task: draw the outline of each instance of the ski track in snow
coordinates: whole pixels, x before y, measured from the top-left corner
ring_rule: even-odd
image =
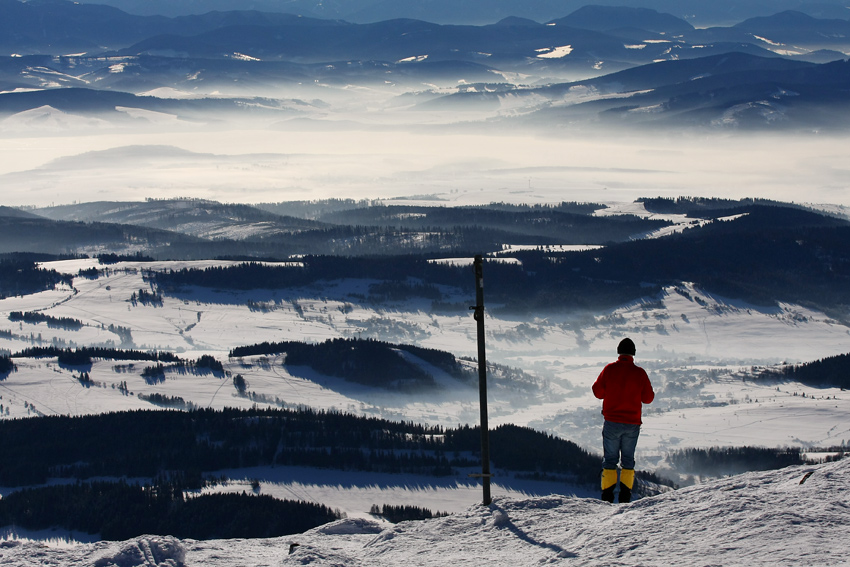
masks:
[[[8,541],[0,545],[0,563],[13,567],[44,565],[115,567],[214,565],[219,567],[289,565],[366,566],[504,566],[561,565],[594,567],[747,565],[752,566],[800,565],[847,566],[850,548],[846,532],[850,524],[850,458],[838,462],[739,475],[643,499],[629,504],[607,504],[595,499],[551,495],[533,498],[496,497],[490,506],[474,505],[446,517],[394,525],[362,518],[343,519],[300,534],[270,539],[193,541],[164,536],[145,536],[128,541],[50,546],[30,541]]]

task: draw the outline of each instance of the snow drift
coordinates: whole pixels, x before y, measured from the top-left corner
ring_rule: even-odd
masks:
[[[734,476],[621,505],[607,504],[597,500],[560,496],[521,499],[496,496],[491,506],[476,505],[449,517],[394,525],[357,518],[335,522],[298,535],[272,539],[197,541],[148,536],[125,542],[104,542],[55,547],[29,541],[8,541],[0,544],[0,563],[11,566],[33,565],[34,560],[46,564],[135,567],[140,566],[218,565],[223,567],[241,565],[429,566],[458,565],[486,565],[504,566],[557,564],[591,566],[643,565],[848,565],[850,514],[850,458],[831,463]]]

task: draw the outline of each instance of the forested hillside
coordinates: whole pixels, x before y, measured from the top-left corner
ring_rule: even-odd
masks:
[[[223,469],[268,465],[296,465],[338,469],[443,475],[453,475],[458,468],[479,466],[480,433],[476,427],[445,428],[306,409],[286,410],[256,408],[251,410],[139,411],[75,417],[47,416],[36,419],[0,421],[0,453],[9,456],[0,470],[0,486],[36,485],[52,477],[85,479],[98,476],[152,478],[180,470],[184,487],[195,488],[204,485],[205,473]],[[598,477],[599,459],[571,442],[527,428],[505,425],[491,431],[492,461],[497,469],[549,475],[572,483],[594,485]]]
[[[97,254],[139,254],[140,245],[146,255],[160,259],[251,258],[284,260],[294,255],[339,255],[346,256],[488,252],[499,251],[503,244],[598,244],[621,241],[670,225],[669,221],[627,215],[593,216],[603,205],[576,203],[541,206],[498,204],[470,207],[414,206],[336,200],[258,205],[227,205],[201,199],[175,199],[112,203],[86,203],[36,209],[25,215],[15,209],[0,210],[0,232],[1,252],[85,252],[97,250]]]
[[[409,345],[394,345],[380,341],[336,338],[317,344],[311,344],[294,341],[261,344],[235,348],[230,353],[230,357],[284,353],[286,366],[307,366],[326,376],[335,376],[364,385],[404,391],[413,391],[436,388],[436,384],[432,375],[415,362],[402,355],[407,353],[460,380],[471,380],[475,375],[464,368],[451,353]]]
[[[781,367],[768,368],[757,375],[757,379],[770,380],[785,380],[797,382],[817,388],[828,387],[839,387],[843,390],[850,389],[850,354],[839,355],[797,365],[788,365]]]
[[[626,240],[633,235],[651,231],[670,225],[669,221],[643,219],[635,216],[625,215],[610,217],[591,216],[594,211],[604,208],[600,205],[563,203],[556,206],[519,206],[493,205],[477,207],[437,207],[386,205],[328,213],[321,216],[322,221],[338,224],[390,227],[409,230],[434,231],[451,230],[460,227],[474,227],[481,230],[497,230],[511,235],[515,242],[531,238],[544,239],[538,242],[569,244],[596,244]]]
[[[611,244],[601,249],[574,252],[528,250],[511,252],[520,263],[487,262],[488,300],[506,310],[520,313],[540,309],[609,308],[659,292],[662,287],[690,281],[711,292],[768,306],[778,301],[796,302],[840,314],[850,302],[850,222],[795,208],[753,205],[713,210],[711,215],[722,220],[666,237]],[[278,289],[343,278],[357,278],[390,281],[408,296],[440,300],[442,295],[435,286],[451,286],[469,276],[468,269],[433,263],[425,256],[368,257],[364,258],[308,256],[301,259],[302,267],[296,269],[250,264],[240,266],[149,273],[149,277],[165,294],[186,284],[227,289]]]
[[[54,288],[59,283],[71,284],[72,278],[66,275],[62,275],[52,270],[45,270],[38,267],[34,260],[25,255],[0,255],[0,299],[10,296],[23,295]]]
[[[97,535],[106,540],[123,540],[146,534],[174,535],[178,537],[197,539],[264,538],[299,533],[340,518],[339,514],[320,504],[277,499],[270,496],[241,494],[211,494],[186,496],[179,481],[161,479],[154,483],[142,486],[120,482],[92,482],[32,488],[14,492],[0,499],[0,526],[16,525],[31,530],[44,530],[57,527]]]

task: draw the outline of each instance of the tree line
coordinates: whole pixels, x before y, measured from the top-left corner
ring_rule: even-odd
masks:
[[[566,292],[585,291],[579,280],[595,283],[601,291],[588,291],[590,298],[602,298],[600,294],[608,292],[626,292],[641,281],[665,287],[683,281],[695,282],[702,288],[724,296],[744,299],[760,305],[773,305],[779,300],[820,307],[830,312],[846,314],[846,308],[850,303],[850,223],[803,210],[755,205],[749,207],[716,211],[719,216],[744,215],[732,221],[714,222],[704,227],[687,229],[678,235],[618,244],[592,251],[543,255],[529,252],[515,254],[523,263],[523,273],[534,272],[536,280],[559,283]],[[646,296],[653,288],[646,288],[633,297]],[[533,286],[538,284],[526,276],[520,279]],[[504,289],[518,291],[515,285]],[[511,285],[500,280],[500,286]],[[552,300],[562,299],[553,295]]]
[[[278,289],[308,285],[317,281],[344,278],[371,279],[401,282],[413,278],[433,284],[451,285],[457,282],[459,275],[469,271],[450,266],[430,263],[427,255],[405,255],[407,256],[358,258],[345,256],[307,256],[300,258],[297,266],[275,266],[252,261],[232,266],[214,266],[206,268],[184,268],[179,270],[147,271],[144,276],[156,283],[159,290],[166,291],[170,288],[192,285],[244,290],[253,289]]]
[[[50,477],[86,479],[95,476],[152,478],[169,471],[180,471],[195,488],[203,485],[204,471],[272,465],[295,465],[335,469],[451,476],[459,469],[479,466],[480,430],[476,427],[447,428],[355,416],[350,414],[306,409],[252,409],[247,410],[137,411],[85,416],[50,416],[0,421],[0,453],[5,457],[0,473],[0,486],[19,486],[43,483]],[[504,425],[491,431],[491,464],[502,470],[547,473],[577,484],[596,485],[601,459],[571,442],[524,427]]]
[[[140,251],[133,254],[124,254],[108,253],[100,254],[96,256],[100,264],[105,265],[117,264],[117,263],[125,261],[138,262],[152,262],[155,260],[151,257],[146,255]]]
[[[173,353],[165,351],[148,351],[128,350],[104,347],[91,347],[61,348],[53,346],[47,347],[30,347],[13,354],[12,358],[27,358],[56,357],[59,363],[70,366],[76,366],[91,365],[94,358],[115,360],[142,361],[181,362],[180,358]]]
[[[78,330],[85,326],[83,322],[77,319],[66,317],[56,317],[36,312],[28,312],[12,311],[8,317],[11,322],[24,322],[34,324],[45,322],[49,328],[57,328],[69,330]]]
[[[680,196],[675,198],[656,197],[652,198],[642,198],[638,200],[643,203],[647,211],[655,213],[668,214],[684,214],[692,217],[707,218],[713,216],[716,211],[726,211],[730,209],[744,207],[757,204],[772,206],[779,206],[795,208],[803,208],[798,206],[766,199],[746,198],[738,200],[721,198]]]
[[[0,299],[13,296],[30,294],[52,289],[58,284],[63,283],[70,286],[73,281],[72,276],[61,274],[53,270],[42,269],[38,267],[31,255],[12,255],[0,255]],[[47,259],[56,259],[56,256],[48,256]]]
[[[149,351],[127,350],[104,347],[90,347],[62,348],[52,346],[48,347],[29,347],[11,355],[12,358],[27,358],[56,357],[59,364],[70,366],[91,366],[94,359],[102,359],[132,361],[148,361],[157,362],[156,365],[146,367],[142,372],[142,376],[146,379],[152,379],[165,376],[165,371],[170,368],[184,369],[191,368],[206,370],[223,377],[225,373],[223,364],[211,355],[203,355],[194,361],[182,359],[174,353],[163,351]]]
[[[0,379],[1,379],[16,369],[16,365],[14,363],[8,355],[2,355],[0,358]]]
[[[215,494],[187,495],[185,486],[175,480],[159,479],[155,483],[140,485],[124,482],[80,482],[14,491],[0,499],[0,526],[13,524],[30,530],[40,530],[58,526],[67,529],[98,535],[106,540],[124,540],[147,534],[172,535],[176,537],[193,539],[264,538],[300,533],[340,518],[340,514],[321,504],[279,499],[264,495],[234,494]]]
[[[383,518],[392,523],[398,523],[404,521],[421,520],[447,516],[449,513],[439,511],[435,513],[429,509],[417,506],[409,505],[389,505],[385,504],[381,506],[373,504],[370,509],[370,514]]]
[[[382,205],[332,212],[323,215],[320,220],[340,225],[374,226],[427,233],[439,233],[449,230],[453,232],[465,229],[485,234],[489,231],[498,231],[504,233],[503,243],[576,244],[597,244],[626,241],[634,234],[645,233],[670,225],[669,221],[641,218],[633,215],[593,216],[593,211],[603,207],[599,205],[565,205],[547,207],[509,206],[440,207],[393,205]],[[533,241],[527,239],[546,239]]]
[[[532,250],[513,252],[520,264],[486,262],[487,303],[500,305],[500,310],[516,313],[552,309],[607,308],[660,292],[664,287],[688,280],[709,291],[763,305],[784,301],[810,305],[846,316],[846,306],[850,305],[850,223],[801,209],[757,205],[714,211],[714,215],[737,216],[736,220],[714,223],[660,239],[649,239],[611,244],[602,249],[574,252]],[[281,289],[304,286],[318,281],[346,278],[370,279],[407,285],[407,296],[418,294],[439,303],[434,286],[456,287],[472,280],[471,269],[429,262],[434,257],[422,254],[386,257],[306,256],[300,260],[300,267],[279,267],[249,263],[233,266],[148,273],[162,292],[189,285],[230,289]]]
[[[798,382],[813,387],[839,387],[843,389],[850,389],[850,354],[842,354],[797,365],[789,365],[779,368],[768,368],[757,375],[756,379],[763,379],[773,380],[778,379]]]
[[[801,449],[797,447],[781,448],[772,448],[746,446],[736,447],[689,448],[672,452],[668,455],[668,459],[675,469],[690,474],[708,476],[719,476],[737,474],[749,471],[758,471],[780,469],[788,466],[804,464],[808,463]]]
[[[461,380],[471,379],[473,375],[466,371],[452,353],[410,345],[398,345],[370,339],[356,339],[334,338],[317,344],[289,341],[271,343],[267,342],[248,346],[236,347],[228,354],[232,357],[286,353],[285,366],[308,366],[322,374],[339,377],[354,382],[376,387],[404,390],[413,390],[436,387],[433,377],[418,365],[401,355],[399,351],[409,353]]]

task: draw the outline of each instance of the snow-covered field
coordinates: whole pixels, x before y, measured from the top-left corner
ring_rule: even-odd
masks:
[[[850,564],[850,547],[846,534],[850,512],[850,459],[834,463],[739,475],[643,499],[629,504],[608,504],[595,499],[556,495],[530,498],[498,495],[490,506],[475,504],[446,517],[391,525],[362,518],[348,518],[296,535],[270,539],[193,541],[164,536],[144,536],[129,541],[47,546],[34,541],[9,541],[0,546],[0,562],[11,567],[28,567],[34,564],[73,566],[138,566],[215,565],[220,567],[288,565],[377,566],[491,565],[495,566],[568,565],[596,566],[739,565],[757,566],[794,565],[843,566]]]
[[[440,392],[414,397],[374,390],[300,368],[283,367],[280,355],[227,358],[234,346],[288,340],[322,341],[332,337],[359,337],[443,349],[459,356],[476,357],[476,327],[469,312],[433,313],[427,301],[376,305],[362,300],[371,282],[355,280],[330,282],[308,288],[234,293],[196,288],[164,296],[161,307],[130,302],[131,294],[148,288],[141,270],[221,265],[221,262],[119,263],[98,279],[75,278],[74,287],[0,301],[1,350],[15,352],[31,346],[105,346],[175,352],[187,360],[210,354],[221,360],[230,375],[169,371],[164,382],[149,385],[140,374],[151,363],[97,360],[87,370],[93,383],[86,387],[77,379],[82,369],[60,366],[54,358],[15,358],[18,370],[0,381],[0,413],[4,419],[53,414],[81,414],[154,407],[138,395],[160,393],[202,407],[249,407],[256,403],[282,407],[306,405],[392,419],[450,426],[479,422],[478,390],[443,375]],[[667,452],[674,449],[732,445],[817,447],[844,444],[850,439],[850,396],[838,389],[814,390],[791,383],[757,383],[748,378],[751,367],[813,360],[850,351],[850,330],[821,313],[790,304],[763,308],[707,294],[684,282],[656,297],[598,314],[539,313],[525,320],[500,316],[495,308],[486,315],[488,361],[522,370],[531,380],[520,384],[492,378],[489,393],[490,424],[524,424],[571,440],[599,453],[602,419],[589,387],[604,364],[614,359],[618,339],[630,335],[638,345],[637,361],[648,369],[658,395],[654,404],[646,408],[638,456],[639,468],[668,473]],[[490,549],[489,561],[528,564],[585,557],[581,564],[662,564],[661,555],[642,555],[656,536],[647,527],[634,550],[621,535],[623,559],[605,555],[603,532],[613,537],[625,514],[652,514],[653,507],[615,510],[584,499],[595,496],[573,486],[496,476],[493,487],[496,504],[490,508],[468,508],[480,499],[480,487],[466,476],[447,479],[390,475],[367,475],[282,467],[218,472],[234,480],[214,490],[249,491],[252,481],[259,480],[261,493],[318,502],[344,511],[350,519],[329,530],[357,530],[373,504],[415,505],[456,514],[448,519],[392,529],[381,537],[384,526],[369,524],[364,533],[346,535],[342,542],[319,530],[298,539],[302,546],[289,558],[285,540],[254,542],[174,542],[191,563],[204,563],[227,547],[217,565],[278,564],[281,560],[323,564],[438,564],[439,553],[387,547],[391,539],[443,538],[480,559],[487,538],[510,538],[502,554]],[[66,564],[119,553],[118,544],[54,546],[42,552]],[[15,544],[15,538],[79,538],[79,534],[33,534],[12,530],[0,551],[12,564],[33,553],[38,544]],[[11,311],[31,311],[83,321],[81,330],[69,330],[7,320]],[[70,274],[98,265],[96,259],[48,263],[46,267]],[[444,289],[450,300],[464,306],[474,303],[472,270],[468,288]],[[243,375],[253,399],[239,395],[230,376]],[[672,514],[685,514],[681,496],[668,496]],[[607,527],[587,534],[573,516]],[[126,342],[109,327],[131,329],[131,341]],[[732,545],[726,556],[751,561]],[[457,556],[449,563],[474,561]],[[650,517],[630,516],[638,523]]]
[[[656,297],[601,314],[540,313],[526,320],[498,316],[496,309],[487,313],[487,361],[520,369],[535,381],[522,387],[495,379],[490,391],[490,422],[530,425],[598,449],[599,407],[589,388],[602,366],[612,359],[619,338],[631,335],[638,347],[637,360],[649,370],[659,399],[647,409],[641,451],[658,456],[670,448],[718,445],[831,445],[850,438],[850,400],[840,391],[807,389],[799,385],[756,383],[747,379],[750,367],[809,361],[850,351],[850,330],[823,314],[795,305],[760,307],[709,295],[684,282]],[[142,278],[142,270],[208,265],[213,262],[124,263],[109,267],[109,274],[93,280],[75,278],[75,289],[61,289],[0,301],[0,330],[9,330],[12,336],[0,338],[0,349],[16,352],[30,346],[114,345],[124,348],[171,351],[191,360],[208,353],[220,359],[231,374],[242,374],[249,390],[281,405],[305,405],[450,426],[478,421],[478,391],[445,377],[442,391],[413,399],[282,366],[280,356],[228,359],[231,348],[267,341],[300,340],[319,342],[331,337],[361,337],[434,348],[469,357],[477,356],[476,331],[470,312],[432,313],[426,301],[377,305],[354,298],[351,294],[364,294],[370,281],[347,280],[301,289],[236,292],[194,289],[163,297],[162,307],[130,302],[131,294],[150,287]],[[96,360],[89,372],[95,386],[86,388],[76,379],[80,369],[60,367],[54,359],[15,359],[19,369],[0,383],[4,418],[41,414],[83,414],[148,407],[137,395],[156,392],[179,397],[200,407],[250,406],[255,402],[239,396],[231,380],[204,373],[169,372],[161,384],[148,384],[140,375],[146,364]],[[67,330],[7,320],[11,311],[31,311],[83,321],[81,330]],[[96,259],[49,263],[49,267],[69,274],[97,264]],[[472,289],[443,290],[459,305],[473,304]],[[125,344],[110,327],[131,329],[131,342]],[[116,387],[126,381],[131,396]]]

